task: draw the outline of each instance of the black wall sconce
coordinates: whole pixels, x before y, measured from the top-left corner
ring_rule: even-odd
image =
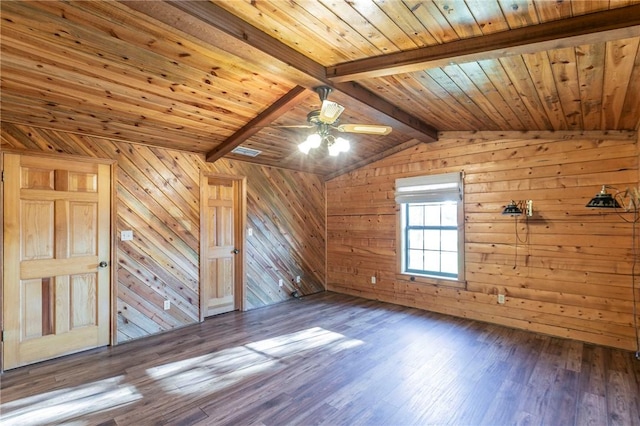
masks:
[[[524,212],[528,218],[529,217],[533,216],[533,200],[521,200],[517,202],[512,200],[504,209],[502,213],[504,215],[517,216],[521,216]]]
[[[587,203],[586,207],[591,208],[621,208],[621,206],[618,202],[613,195],[607,192],[607,188],[610,188],[606,185],[602,185],[601,191],[597,194]]]

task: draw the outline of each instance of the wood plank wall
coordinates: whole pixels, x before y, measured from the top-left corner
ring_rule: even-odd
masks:
[[[116,202],[117,206],[116,235],[122,230],[134,229],[134,241],[117,242],[117,341],[122,342],[198,322],[199,283],[199,177],[202,170],[247,177],[247,226],[253,228],[253,235],[246,240],[246,308],[251,309],[287,300],[295,289],[303,296],[324,290],[325,259],[324,182],[319,176],[235,161],[221,160],[211,165],[199,155],[88,136],[11,124],[2,122],[2,148],[89,156],[117,160]],[[173,307],[167,311],[163,310],[163,300],[168,297]],[[278,287],[279,278],[285,279],[285,286]],[[302,277],[300,285],[294,282],[297,275]]]
[[[584,208],[604,183],[620,188],[639,186],[639,151],[636,132],[536,133],[443,133],[437,143],[419,145],[327,182],[327,286],[330,290],[533,331],[631,350],[636,350],[634,334],[631,277],[632,259],[632,225],[615,213]],[[464,170],[465,248],[466,289],[411,282],[397,276],[396,241],[397,207],[394,200],[394,183],[396,178]],[[530,219],[501,216],[501,210],[511,200],[533,199],[534,216]],[[515,227],[523,240],[528,234],[528,243],[516,245]],[[506,304],[497,304],[498,293],[506,294]],[[371,284],[370,276],[377,276],[377,284]]]

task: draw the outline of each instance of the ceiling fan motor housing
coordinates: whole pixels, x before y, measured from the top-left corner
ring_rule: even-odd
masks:
[[[320,110],[312,110],[314,111],[310,111],[307,115],[307,121],[312,124],[317,124],[321,123],[321,122],[319,118],[320,114]]]

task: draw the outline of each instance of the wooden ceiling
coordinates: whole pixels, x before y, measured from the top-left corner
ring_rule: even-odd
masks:
[[[1,120],[203,153],[211,161],[225,157],[317,173],[329,178],[415,144],[436,140],[439,131],[537,131],[638,130],[640,123],[640,1],[602,0],[429,0],[271,0],[196,2],[34,2],[2,0],[1,6]],[[309,130],[276,126],[306,124],[306,113],[321,106],[313,87],[328,85],[335,89],[328,98],[346,107],[339,122],[390,125],[395,130],[388,136],[349,135],[352,151],[330,158],[322,148],[306,156],[296,149]],[[237,145],[263,151],[255,159],[229,153]]]

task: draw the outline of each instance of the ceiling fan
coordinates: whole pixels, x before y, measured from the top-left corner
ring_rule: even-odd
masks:
[[[332,134],[332,130],[343,133],[353,133],[377,135],[388,135],[393,130],[390,126],[370,124],[339,124],[338,119],[345,109],[342,105],[327,99],[332,89],[327,86],[319,86],[314,89],[319,96],[321,103],[321,109],[312,111],[307,114],[307,120],[308,124],[302,125],[278,126],[278,127],[301,128],[315,128],[316,131],[308,136],[306,140],[299,145],[299,150],[306,154],[313,148],[319,147],[323,141],[326,141],[330,155],[334,156],[349,150],[349,141],[341,137],[336,137]]]

